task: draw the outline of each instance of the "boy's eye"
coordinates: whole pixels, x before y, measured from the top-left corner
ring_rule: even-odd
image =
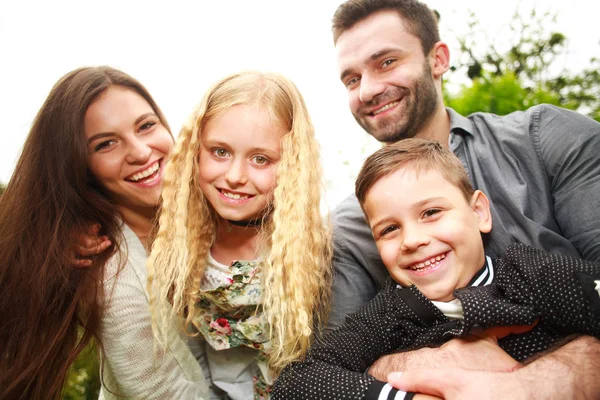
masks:
[[[107,140],[97,144],[94,148],[94,152],[98,152],[104,150],[106,150],[113,146],[116,142],[115,140]]]
[[[399,229],[400,228],[396,225],[390,225],[382,230],[380,236],[385,236]]]
[[[229,156],[229,152],[227,150],[220,148],[216,149],[215,149],[212,151],[214,155],[220,158],[224,158],[228,156]]]
[[[439,209],[428,209],[423,213],[423,217],[425,217],[425,218],[433,216],[437,214],[442,211]]]

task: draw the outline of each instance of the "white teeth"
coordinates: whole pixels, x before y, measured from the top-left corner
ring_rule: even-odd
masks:
[[[446,255],[439,255],[423,262],[409,266],[408,268],[412,270],[426,270],[431,269],[438,265],[440,261],[444,259]]]
[[[144,171],[134,174],[131,178],[130,176],[129,180],[134,181],[138,181],[143,179],[155,173],[159,168],[159,162],[157,161],[150,167]]]
[[[221,193],[225,196],[229,198],[238,200],[239,199],[246,199],[250,197],[247,195],[239,195],[241,194],[227,192],[223,190],[221,190]]]
[[[387,110],[395,106],[399,103],[399,101],[395,101],[395,102],[390,103],[379,109],[373,112],[374,115],[378,115],[378,114]]]

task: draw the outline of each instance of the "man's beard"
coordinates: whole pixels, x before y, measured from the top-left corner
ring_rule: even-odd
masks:
[[[380,142],[391,143],[405,139],[415,137],[423,126],[435,112],[438,100],[435,86],[431,74],[431,69],[428,62],[425,62],[422,75],[414,82],[414,87],[412,91],[412,97],[409,89],[402,87],[392,86],[365,105],[366,109],[374,106],[387,103],[401,98],[405,105],[406,109],[402,116],[394,116],[396,120],[383,121],[371,124],[361,111],[362,107],[353,115],[355,119],[361,127]],[[392,113],[398,111],[392,109]]]

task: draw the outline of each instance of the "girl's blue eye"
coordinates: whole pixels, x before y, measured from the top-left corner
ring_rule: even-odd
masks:
[[[254,162],[259,165],[264,165],[268,163],[268,159],[266,157],[262,156],[255,156],[254,158]]]
[[[223,158],[228,156],[229,154],[227,150],[220,148],[218,149],[213,150],[213,154],[217,156],[218,157]]]

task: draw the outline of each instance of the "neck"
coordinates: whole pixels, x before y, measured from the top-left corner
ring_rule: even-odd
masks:
[[[122,207],[118,207],[123,217],[124,221],[140,240],[147,249],[148,242],[148,238],[152,228],[153,220],[156,214],[156,208],[142,209],[134,209]]]
[[[442,99],[438,98],[438,105],[434,113],[429,120],[414,137],[425,139],[434,140],[446,147],[448,147],[448,143],[450,134],[450,118],[446,110]]]
[[[215,242],[211,248],[212,257],[219,262],[226,265],[230,265],[233,260],[255,260],[258,256],[258,251],[257,247],[259,235],[259,231],[258,227],[233,225],[226,220],[221,220],[217,228],[217,233]]]

